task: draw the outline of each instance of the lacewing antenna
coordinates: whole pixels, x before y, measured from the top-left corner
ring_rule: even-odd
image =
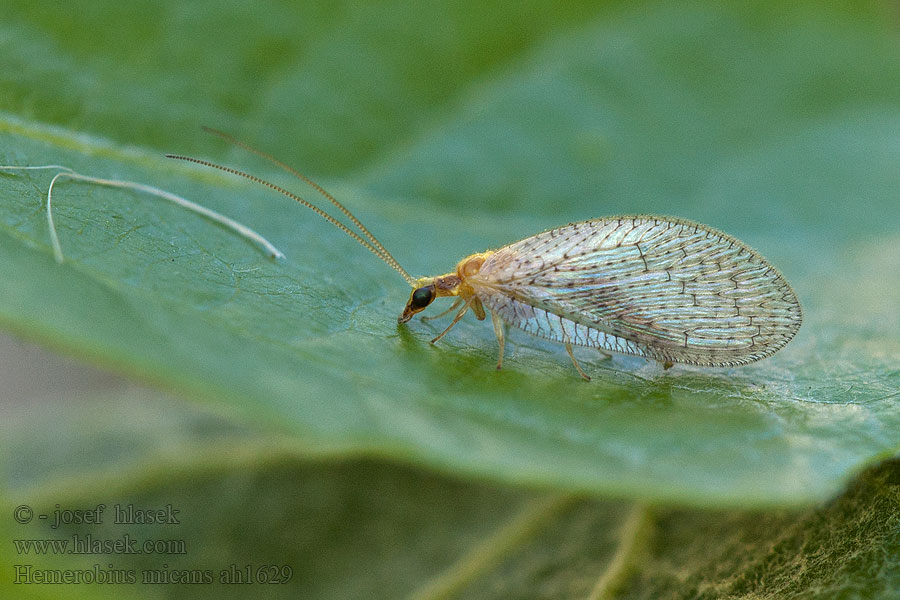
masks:
[[[354,231],[322,209],[299,196],[275,184],[240,170],[201,159],[180,155],[166,154],[166,157],[189,162],[216,169],[239,176],[266,187],[296,201],[339,229],[375,255],[400,274],[408,284],[415,288],[417,280],[410,275],[363,224],[341,203],[323,188],[306,176],[268,154],[253,147],[225,133],[205,126],[204,130],[263,158],[306,183],[322,195],[348,217],[351,221],[367,239]]]
[[[240,140],[229,134],[207,126],[202,126],[203,130],[264,159],[299,179],[314,189],[327,199],[351,220],[351,221],[381,253],[386,262],[402,274],[403,270],[395,259],[365,226],[341,203],[321,186],[311,179],[290,166],[271,155]]]

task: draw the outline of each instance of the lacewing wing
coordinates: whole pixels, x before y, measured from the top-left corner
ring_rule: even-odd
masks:
[[[803,318],[795,292],[781,274],[759,254],[735,238],[705,226],[685,220],[653,216],[630,216],[591,220],[550,230],[496,250],[487,257],[477,274],[467,279],[482,304],[505,322],[531,334],[557,342],[656,359],[664,363],[684,363],[708,366],[739,366],[773,354],[795,336]]]

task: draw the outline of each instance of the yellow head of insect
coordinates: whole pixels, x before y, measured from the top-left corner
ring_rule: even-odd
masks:
[[[437,295],[433,278],[424,278],[418,280],[402,313],[398,318],[398,323],[405,323],[411,319],[414,315],[420,312],[430,305]]]

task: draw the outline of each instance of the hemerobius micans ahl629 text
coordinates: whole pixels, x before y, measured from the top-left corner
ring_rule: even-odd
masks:
[[[480,321],[490,314],[499,346],[498,370],[502,365],[507,324],[532,335],[563,344],[579,374],[589,380],[573,355],[573,345],[653,359],[668,368],[677,363],[713,367],[741,366],[772,355],[794,338],[803,317],[797,296],[782,274],[761,255],[736,238],[713,228],[685,219],[654,215],[612,216],[572,223],[533,235],[502,247],[465,256],[448,274],[418,278],[411,276],[364,225],[344,205],[310,179],[277,159],[224,133],[206,129],[225,140],[262,157],[302,180],[323,196],[350,221],[350,226],[291,191],[238,169],[187,156],[166,155],[171,158],[192,162],[240,176],[291,198],[334,225],[397,271],[413,289],[397,321],[405,323],[441,297],[454,298],[448,309],[430,319],[456,312],[450,323],[431,343],[439,341],[471,310]],[[218,213],[163,190],[145,184],[86,176],[59,165],[3,166],[0,170],[57,169],[47,194],[47,218],[55,256],[60,263],[63,258],[51,211],[52,186],[61,178],[141,191],[167,200],[210,218],[262,247],[270,257],[278,258],[284,255],[258,233]]]

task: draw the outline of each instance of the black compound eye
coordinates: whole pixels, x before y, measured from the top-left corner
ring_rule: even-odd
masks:
[[[412,294],[410,305],[412,309],[422,309],[428,306],[433,300],[435,296],[435,292],[433,284],[416,289]]]

